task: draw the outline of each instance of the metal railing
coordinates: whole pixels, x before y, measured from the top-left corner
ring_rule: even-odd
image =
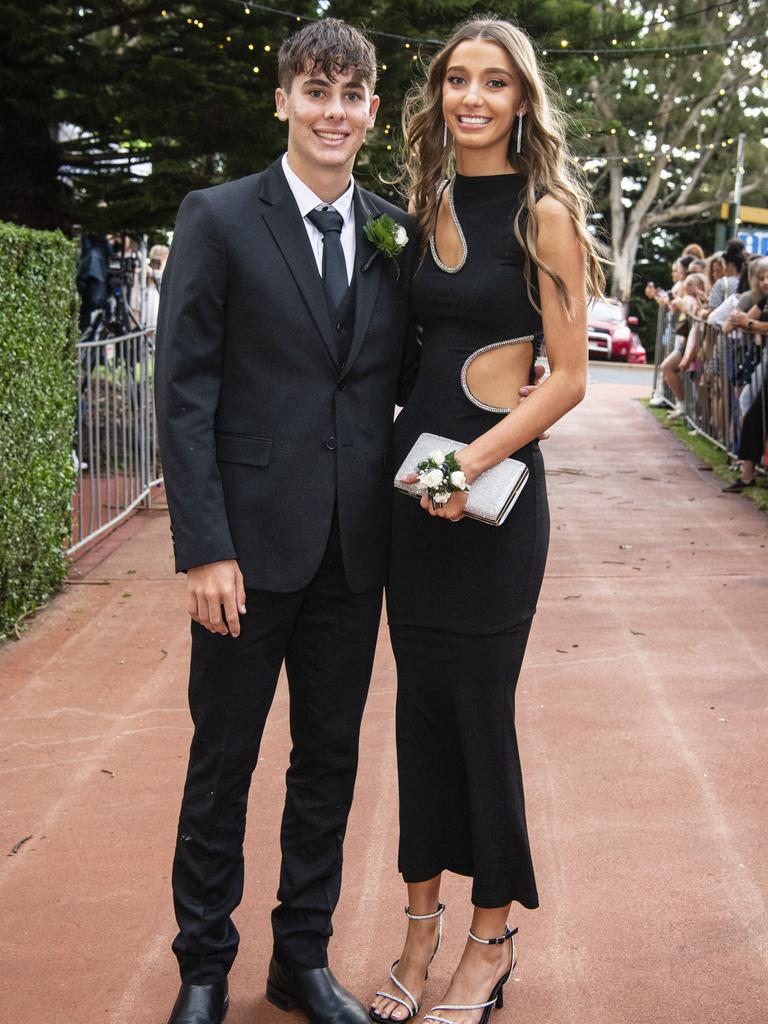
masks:
[[[749,409],[757,402],[762,420],[762,436],[765,440],[768,423],[768,404],[764,384],[768,370],[768,345],[766,336],[739,330],[726,334],[718,326],[690,316],[691,327],[688,339],[680,347],[691,354],[690,366],[680,374],[684,391],[685,419],[691,427],[737,459],[743,421]],[[654,373],[654,393],[661,396],[668,405],[675,406],[675,397],[663,376],[662,363],[675,349],[677,316],[661,307],[658,321]],[[761,467],[765,468],[765,447],[763,443]]]
[[[72,503],[72,532],[68,553],[72,554],[113,527],[137,507],[150,505],[151,489],[162,481],[159,460],[153,396],[154,350],[154,328],[120,336],[81,342],[77,346],[79,365],[77,429],[75,459],[77,483]]]

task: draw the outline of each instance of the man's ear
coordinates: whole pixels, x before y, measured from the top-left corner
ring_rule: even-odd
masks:
[[[275,99],[277,115],[280,121],[288,121],[288,115],[286,107],[287,93],[281,87],[277,87],[275,91]]]
[[[370,100],[368,124],[368,129],[372,129],[374,127],[376,115],[380,104],[380,97],[377,95],[373,95]]]

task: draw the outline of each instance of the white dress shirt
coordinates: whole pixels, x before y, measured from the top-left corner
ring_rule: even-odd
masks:
[[[351,282],[354,268],[355,246],[355,223],[353,199],[354,187],[354,179],[351,179],[348,189],[336,200],[331,204],[326,203],[314,194],[311,190],[291,169],[285,153],[282,158],[282,168],[297,204],[316,260],[318,271],[322,275],[323,245],[323,235],[307,218],[307,214],[317,208],[331,207],[342,216],[343,224],[341,235],[341,242],[346,264],[348,282]]]

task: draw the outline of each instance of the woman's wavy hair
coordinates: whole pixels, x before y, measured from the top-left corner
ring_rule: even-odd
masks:
[[[524,117],[521,152],[517,154],[513,143],[516,131],[510,133],[509,162],[527,176],[526,201],[519,207],[514,223],[514,232],[526,255],[525,273],[530,301],[540,311],[532,286],[532,262],[551,277],[569,317],[574,315],[572,299],[561,277],[539,258],[537,246],[538,225],[535,204],[545,191],[563,204],[569,212],[586,257],[586,282],[588,294],[595,299],[603,294],[605,279],[602,264],[609,263],[604,246],[588,232],[586,224],[593,205],[581,170],[569,153],[565,130],[566,118],[538,63],[532,42],[524,31],[507,21],[491,16],[471,19],[459,25],[443,48],[433,57],[427,68],[425,80],[410,91],[405,100],[402,115],[404,152],[399,183],[404,185],[417,217],[421,234],[422,259],[436,224],[439,186],[453,171],[453,146],[443,146],[442,87],[451,54],[459,43],[472,39],[486,40],[497,44],[507,52],[517,70],[522,86],[522,99],[527,102],[527,113]],[[521,217],[523,208],[527,209],[524,238]]]

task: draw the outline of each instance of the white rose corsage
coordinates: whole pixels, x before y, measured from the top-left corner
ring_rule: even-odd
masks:
[[[417,465],[421,485],[427,490],[434,506],[441,506],[447,503],[452,493],[457,492],[469,492],[470,488],[454,451],[445,454],[437,449],[429,453],[428,457]]]
[[[402,253],[409,241],[409,237],[405,228],[387,214],[382,214],[375,218],[370,213],[364,226],[364,233],[366,237],[376,250],[363,267],[363,271],[367,270],[379,253],[393,261],[398,279],[400,271],[396,257]]]

